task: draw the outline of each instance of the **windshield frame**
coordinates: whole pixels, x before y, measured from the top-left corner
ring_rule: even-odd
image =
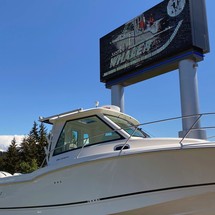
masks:
[[[55,146],[53,150],[53,156],[57,156],[57,155],[65,153],[71,151],[87,147],[94,145],[120,140],[125,139],[119,132],[106,122],[102,118],[97,115],[90,115],[92,116],[88,116],[70,120],[65,121],[64,125],[56,142]],[[82,135],[83,137],[79,139],[80,142],[81,141],[84,143],[83,144],[79,146],[77,143],[77,147],[75,147],[68,149],[63,150],[64,145],[66,144],[65,138],[65,136],[63,140],[61,140],[63,135],[65,135],[66,129],[69,123],[78,123],[76,122],[82,123],[83,128],[82,133],[83,131]],[[96,141],[93,143],[87,143],[87,139],[91,138],[89,136],[87,137],[85,133],[83,132],[87,130],[87,126],[92,126],[92,124],[90,125],[88,125],[92,122],[89,120],[93,120],[93,118],[98,120],[99,123],[104,126],[107,130],[105,130],[102,132],[98,133],[95,135],[91,136],[92,140],[94,138],[96,138],[102,135],[106,136],[107,138],[101,139],[101,141]],[[115,134],[116,138],[111,138],[112,133],[113,134]],[[78,134],[73,133],[73,137],[77,137],[79,137],[77,136]],[[60,151],[62,148],[62,152],[57,152],[58,149]],[[93,129],[88,127],[89,131]],[[77,142],[79,138],[75,138]],[[110,134],[110,138],[108,138],[108,134],[109,136]],[[75,126],[73,131],[74,132],[75,130]],[[83,127],[86,126],[86,128]],[[96,132],[96,130],[93,131]],[[84,121],[85,119],[85,123]]]

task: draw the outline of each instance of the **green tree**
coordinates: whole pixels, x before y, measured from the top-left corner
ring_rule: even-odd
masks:
[[[20,164],[20,169],[22,173],[30,173],[38,169],[37,160],[35,159],[33,159],[29,162],[22,161]]]
[[[33,126],[30,132],[29,131],[29,135],[24,138],[21,144],[20,150],[21,152],[21,157],[22,161],[32,163],[30,162],[34,159],[37,160],[37,144],[39,139],[38,132],[38,126],[36,122],[34,122]]]
[[[21,171],[26,173],[34,170],[41,166],[45,158],[45,154],[44,147],[47,146],[46,133],[47,135],[46,129],[43,123],[40,124],[38,129],[38,125],[35,121],[31,130],[28,136],[22,141],[20,149],[21,161],[22,159],[20,167]]]
[[[37,162],[40,167],[44,162],[45,156],[46,156],[44,148],[45,146],[46,148],[48,144],[46,136],[47,136],[47,130],[44,125],[44,123],[41,123],[39,126],[38,138],[37,151]]]
[[[19,150],[17,146],[16,140],[14,137],[13,140],[11,142],[10,146],[9,146],[7,151],[3,159],[4,165],[4,171],[6,171],[12,174],[15,174],[13,173],[18,172],[19,168],[20,160],[19,154]]]
[[[0,171],[3,171],[5,168],[4,157],[3,152],[0,157]]]
[[[29,134],[29,138],[31,139],[36,143],[37,143],[39,139],[38,129],[38,125],[34,120],[33,126]]]
[[[40,124],[38,129],[38,124],[34,121],[32,129],[30,130],[29,135],[24,138],[23,139],[19,147],[18,148],[16,142],[15,137],[12,141],[5,155],[0,157],[0,170],[6,171],[12,174],[16,172],[27,173],[31,172],[37,169],[41,166],[45,158],[45,153],[44,148],[48,145],[46,137],[47,133],[46,129],[43,123]]]

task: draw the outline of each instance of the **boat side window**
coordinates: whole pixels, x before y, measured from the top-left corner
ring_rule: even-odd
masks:
[[[128,121],[124,119],[118,117],[107,115],[107,117],[121,128],[126,131],[129,135],[136,137],[141,137],[145,138],[150,136],[144,132],[139,128],[138,128],[134,125]]]
[[[110,127],[102,120],[99,117],[95,116],[90,116],[92,117],[88,117],[69,121],[67,121],[61,133],[55,148],[54,153],[53,155],[57,155],[71,150],[85,146],[104,142],[116,140],[123,138],[120,134],[115,131]]]

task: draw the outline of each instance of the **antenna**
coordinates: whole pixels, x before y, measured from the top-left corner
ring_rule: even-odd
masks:
[[[99,101],[96,101],[95,104],[96,109],[99,105]]]

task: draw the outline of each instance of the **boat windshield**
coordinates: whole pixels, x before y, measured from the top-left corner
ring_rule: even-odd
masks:
[[[136,137],[141,137],[145,138],[150,136],[149,135],[145,133],[139,128],[126,120],[118,117],[107,115],[108,118],[124,130],[130,135]]]
[[[55,148],[54,153],[53,155],[57,155],[77,148],[81,148],[81,147],[99,143],[117,140],[124,138],[116,131],[115,131],[102,120],[99,117],[95,116],[91,116],[89,117],[84,118],[68,121],[67,121],[61,133]]]

